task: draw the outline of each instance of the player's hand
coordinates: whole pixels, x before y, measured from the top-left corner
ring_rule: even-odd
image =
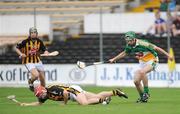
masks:
[[[20,106],[26,106],[26,103],[20,103]]]
[[[41,55],[48,56],[49,52],[47,51],[46,51]]]
[[[50,53],[47,51],[45,51],[44,54],[48,55]]]
[[[111,63],[115,62],[116,61],[112,58],[112,59],[107,60]]]
[[[27,56],[23,53],[18,57],[21,58],[25,58]]]
[[[169,56],[168,58],[171,62],[172,60],[173,62],[174,58],[173,56]]]

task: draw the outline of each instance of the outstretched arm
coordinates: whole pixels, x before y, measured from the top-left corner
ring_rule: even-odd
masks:
[[[40,102],[32,102],[30,103],[21,103],[20,106],[39,106],[43,104]]]
[[[117,60],[122,58],[126,56],[127,55],[125,51],[122,52],[118,54],[118,55],[111,59],[109,59],[109,62],[113,63],[113,62],[117,61]]]
[[[159,52],[167,56],[167,58],[171,60],[171,62],[174,58],[168,54],[165,50],[157,46],[155,46],[154,49]]]

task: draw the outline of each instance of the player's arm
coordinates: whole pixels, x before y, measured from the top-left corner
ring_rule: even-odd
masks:
[[[38,102],[32,102],[30,103],[21,103],[20,106],[39,106],[43,104],[44,103]]]
[[[125,57],[127,54],[125,51],[122,51],[122,52],[118,54],[118,55],[111,59],[109,59],[109,62],[113,63],[114,62],[120,59]]]
[[[46,47],[42,41],[40,39],[40,50],[43,51],[44,54],[49,54],[49,53]]]
[[[67,104],[69,96],[69,94],[65,89],[63,94],[64,100],[64,104]]]
[[[16,53],[21,57],[25,57],[27,56],[23,53],[22,53],[20,49],[24,47],[25,45],[25,41],[20,42],[22,43],[18,43],[15,49]]]
[[[151,48],[152,48],[156,51],[165,55],[165,57],[166,55],[168,59],[173,60],[173,57],[168,54],[165,50],[151,43],[144,42],[143,45],[148,47]]]
[[[166,56],[167,56],[168,59],[173,60],[173,57],[168,54],[165,50],[157,46],[154,46],[154,49],[158,52],[164,54]]]
[[[15,49],[17,54],[21,57],[26,57],[26,55],[20,51],[21,50],[17,48]]]

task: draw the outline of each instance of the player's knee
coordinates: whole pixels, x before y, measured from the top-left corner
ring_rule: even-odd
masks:
[[[138,80],[134,80],[134,83],[137,87],[140,83],[140,81]]]
[[[146,75],[144,74],[146,73],[142,70],[139,70],[139,74],[142,76]]]
[[[135,72],[135,76],[139,75],[140,74],[140,70],[138,70]]]

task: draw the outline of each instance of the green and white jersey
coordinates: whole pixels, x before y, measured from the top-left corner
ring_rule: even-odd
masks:
[[[135,55],[136,58],[145,62],[149,61],[150,60],[157,60],[158,56],[157,58],[157,53],[154,49],[155,45],[146,41],[138,39],[136,39],[136,43],[135,46],[126,45],[125,50],[126,53],[129,54],[131,53]]]

